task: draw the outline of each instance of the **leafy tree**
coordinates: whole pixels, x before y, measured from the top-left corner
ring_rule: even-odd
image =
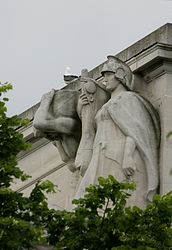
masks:
[[[54,249],[60,250],[64,249],[69,250],[169,250],[172,245],[172,192],[162,196],[156,195],[152,203],[148,205],[144,210],[137,207],[126,207],[127,198],[130,196],[129,191],[134,190],[135,186],[133,183],[119,183],[112,175],[107,178],[100,177],[98,185],[92,185],[87,188],[84,198],[72,201],[74,207],[72,211],[64,211],[49,209],[45,195],[45,192],[49,192],[54,191],[54,185],[48,181],[41,183],[37,183],[29,197],[25,197],[20,193],[14,192],[10,187],[13,180],[18,179],[24,180],[28,178],[17,166],[17,154],[22,150],[26,150],[30,146],[23,141],[23,136],[17,132],[15,128],[26,125],[27,121],[14,116],[10,118],[6,116],[6,107],[5,102],[9,99],[3,98],[3,94],[13,87],[9,83],[0,85],[0,187],[0,249],[5,250],[21,250],[34,248],[35,244],[45,243],[54,247]]]
[[[48,240],[52,245],[56,245],[56,249],[77,250],[83,249],[94,250],[98,249],[101,250],[132,250],[136,249],[141,250],[169,250],[172,245],[172,194],[171,192],[161,197],[160,195],[156,195],[152,203],[148,205],[146,209],[143,210],[135,206],[133,207],[126,207],[126,201],[129,196],[128,190],[134,190],[134,184],[130,183],[119,183],[112,175],[107,178],[99,177],[99,185],[92,185],[87,188],[87,192],[84,198],[78,200],[74,200],[75,207],[73,212],[63,212],[52,210],[49,214],[47,226]]]
[[[0,84],[0,249],[5,250],[28,249],[36,243],[45,241],[45,234],[43,220],[44,214],[49,211],[48,206],[44,192],[54,191],[54,187],[50,182],[38,183],[31,193],[30,197],[24,197],[23,194],[15,192],[9,187],[14,179],[20,179],[23,181],[29,177],[17,166],[17,154],[22,150],[28,150],[29,144],[25,143],[23,139],[23,135],[16,131],[16,127],[24,126],[29,122],[16,116],[11,117],[7,117],[6,113],[7,111],[6,104],[7,98],[3,98],[3,94],[12,89],[12,85],[8,83]]]

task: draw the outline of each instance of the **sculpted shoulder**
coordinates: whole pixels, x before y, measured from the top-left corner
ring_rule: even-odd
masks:
[[[111,103],[123,105],[130,105],[131,103],[135,104],[133,103],[140,103],[138,99],[141,98],[137,93],[130,91],[127,91],[123,92],[119,94],[114,98],[111,99]]]

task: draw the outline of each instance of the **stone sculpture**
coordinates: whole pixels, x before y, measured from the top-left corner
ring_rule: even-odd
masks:
[[[137,94],[132,91],[132,73],[127,65],[118,59],[110,55],[102,70],[106,85],[106,90],[111,93],[111,98],[97,113],[95,118],[96,126],[96,134],[94,140],[92,157],[90,163],[77,191],[76,198],[83,196],[86,186],[93,184],[97,181],[98,176],[106,176],[110,174],[114,176],[120,181],[128,180],[136,182],[137,186],[135,193],[131,197],[131,202],[140,206],[144,206],[146,201],[152,199],[152,197],[157,191],[159,181],[158,166],[158,157],[159,137],[160,133],[159,122],[156,112],[150,103]],[[86,96],[82,96],[83,106],[87,105]]]
[[[84,177],[85,171],[86,171],[91,160],[93,148],[93,144],[95,135],[95,125],[94,121],[96,113],[104,103],[104,99],[103,102],[98,98],[97,93],[97,82],[93,79],[89,78],[87,69],[83,69],[81,73],[81,80],[80,78],[81,86],[81,94],[79,99],[77,108],[78,114],[82,122],[82,134],[80,142],[76,156],[75,163],[76,169],[80,169],[80,175]],[[84,99],[84,97],[86,101],[86,105],[83,106]]]
[[[79,91],[69,90],[63,90],[55,91],[53,88],[51,91],[43,95],[41,100],[40,105],[36,113],[34,118],[33,125],[35,129],[35,135],[37,136],[44,137],[52,141],[53,143],[58,149],[62,159],[68,166],[71,171],[75,171],[74,163],[80,139],[81,127],[80,121],[77,112],[77,106],[79,95]]]
[[[50,92],[47,96],[45,95],[35,116],[34,126],[46,135],[55,134],[55,139],[63,160],[69,164],[72,162],[72,170],[79,169],[82,177],[76,192],[75,198],[79,198],[83,196],[86,188],[89,184],[95,184],[99,176],[107,176],[110,174],[114,176],[120,181],[135,181],[138,187],[129,200],[129,204],[135,204],[143,207],[147,202],[152,200],[152,196],[157,192],[159,182],[158,163],[158,153],[160,133],[159,120],[156,112],[152,105],[142,97],[133,91],[132,80],[132,73],[128,65],[117,58],[113,56],[108,56],[108,60],[105,63],[102,70],[102,74],[105,80],[106,90],[111,96],[109,100],[101,99],[97,93],[97,81],[88,77],[87,71],[83,71],[81,75],[81,95],[76,97],[77,107],[73,117],[70,113],[66,117],[65,112],[61,115],[57,114],[55,118],[49,115],[54,92]],[[80,143],[75,131],[80,130],[78,118],[76,118],[76,110],[81,120],[82,126],[82,133]],[[70,145],[75,145],[74,152],[70,149]],[[61,140],[61,145],[59,142],[59,137]],[[59,102],[56,102],[57,107]]]

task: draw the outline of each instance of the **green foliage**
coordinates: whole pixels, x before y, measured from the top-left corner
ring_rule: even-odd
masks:
[[[21,178],[19,179],[24,180],[28,177],[17,167],[17,154],[22,150],[26,150],[29,146],[28,144],[24,142],[22,134],[18,133],[15,128],[20,126],[27,125],[28,121],[20,118],[16,116],[11,117],[7,117],[6,113],[7,109],[5,103],[8,99],[9,98],[2,98],[4,99],[0,99],[0,187],[9,187],[11,183],[14,178]],[[0,84],[0,98],[2,97],[3,93],[8,91],[8,90],[12,89],[12,85],[8,83],[4,84]]]
[[[54,185],[48,181],[42,183],[38,183],[31,193],[30,197],[24,197],[23,194],[15,192],[9,188],[14,179],[20,179],[24,182],[28,177],[21,169],[17,167],[17,154],[22,150],[27,150],[30,146],[23,139],[23,135],[17,132],[16,128],[22,126],[28,125],[28,120],[24,120],[16,116],[10,117],[6,115],[7,110],[5,101],[8,101],[8,98],[3,98],[3,94],[12,89],[12,85],[8,83],[0,84],[0,249],[4,250],[8,250],[28,249],[36,243],[45,241],[44,215],[48,214],[49,211],[45,193],[48,192],[54,191]]]
[[[28,249],[35,244],[39,242],[46,242],[45,234],[44,221],[44,216],[46,217],[49,212],[48,204],[44,192],[50,192],[51,188],[48,182],[45,182],[42,186],[42,183],[36,185],[36,186],[31,193],[30,197],[23,197],[23,194],[12,191],[10,188],[0,188],[0,197],[1,201],[0,214],[0,249],[5,250],[16,249]]]
[[[168,138],[172,136],[172,131],[168,132],[168,133],[166,137]]]
[[[144,210],[137,207],[126,207],[126,199],[131,195],[127,192],[134,189],[134,184],[130,183],[119,183],[112,175],[107,178],[99,177],[99,185],[92,185],[87,188],[87,192],[84,198],[73,201],[75,207],[72,212],[59,211],[51,210],[47,219],[46,229],[49,237],[47,239],[49,243],[56,246],[56,249],[78,250],[82,249],[95,250],[97,249],[102,250],[135,250],[168,250],[172,245],[172,193],[169,193],[163,196],[156,195],[151,205],[150,203]]]
[[[0,84],[0,187],[0,249],[5,250],[19,250],[32,249],[35,244],[44,242],[53,246],[58,250],[140,250],[169,250],[172,245],[172,192],[162,196],[156,195],[152,203],[148,205],[144,210],[137,207],[128,207],[126,202],[130,192],[135,189],[134,183],[119,183],[112,175],[107,178],[100,177],[98,185],[92,185],[87,188],[84,198],[73,201],[73,209],[71,212],[49,209],[46,197],[46,193],[51,192],[55,192],[53,183],[46,181],[42,183],[38,182],[29,197],[24,197],[23,194],[15,192],[9,187],[14,179],[19,179],[24,180],[28,178],[17,166],[17,154],[22,150],[26,150],[30,146],[23,141],[23,136],[16,131],[16,127],[27,125],[28,120],[23,120],[15,116],[9,118],[5,115],[7,110],[5,103],[8,99],[2,97],[5,92],[12,88],[11,84]]]

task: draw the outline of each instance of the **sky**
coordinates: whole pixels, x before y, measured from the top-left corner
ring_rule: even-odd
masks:
[[[8,115],[20,114],[40,101],[42,95],[52,89],[59,89],[64,86],[63,77],[66,67],[70,67],[72,74],[80,75],[82,68],[92,69],[106,60],[107,55],[111,54],[114,55],[136,42],[166,23],[172,23],[172,0],[0,0],[0,80],[2,83],[7,81],[13,83],[13,90],[8,93],[10,100],[8,104]]]

